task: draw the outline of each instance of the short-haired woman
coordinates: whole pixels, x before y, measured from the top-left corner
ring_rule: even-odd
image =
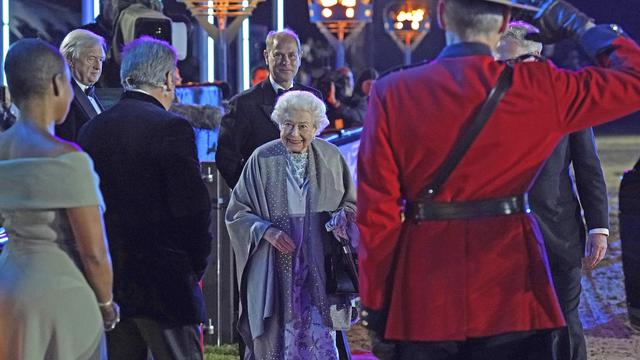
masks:
[[[113,275],[102,218],[103,201],[91,158],[72,144],[53,136],[53,126],[65,120],[73,94],[68,67],[59,51],[40,40],[25,39],[17,42],[10,48],[5,63],[7,82],[15,103],[20,110],[20,116],[15,125],[0,135],[0,216],[10,238],[0,256],[0,359],[107,359],[104,331],[112,329],[119,320],[119,310],[112,297]]]

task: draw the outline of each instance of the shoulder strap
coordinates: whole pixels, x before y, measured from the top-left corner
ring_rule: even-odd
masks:
[[[512,66],[506,65],[499,77],[497,82],[471,123],[467,132],[462,135],[454,146],[446,160],[437,170],[432,182],[421,192],[419,199],[428,199],[432,197],[437,193],[461,160],[477,136],[493,113],[506,92],[510,87],[512,82],[513,70]]]

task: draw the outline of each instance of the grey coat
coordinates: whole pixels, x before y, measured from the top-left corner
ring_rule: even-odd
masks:
[[[277,340],[283,331],[282,324],[287,317],[281,310],[287,311],[287,299],[282,299],[282,290],[277,288],[279,265],[276,260],[282,259],[275,248],[262,237],[271,225],[289,234],[290,229],[286,183],[287,151],[279,138],[260,147],[250,157],[232,194],[226,214],[226,222],[235,255],[241,302],[238,329],[249,346],[260,337],[277,348]],[[355,211],[355,188],[347,165],[336,146],[320,139],[314,139],[310,145],[307,177],[309,181],[308,202],[311,253],[315,257],[325,258],[319,241],[316,237],[324,226],[317,215],[323,212],[332,212],[345,207]],[[328,305],[348,302],[348,299],[337,299],[328,297],[322,301]],[[319,293],[324,294],[324,284],[321,280]],[[324,276],[324,269],[318,269],[318,273]],[[328,313],[329,309],[321,309]]]

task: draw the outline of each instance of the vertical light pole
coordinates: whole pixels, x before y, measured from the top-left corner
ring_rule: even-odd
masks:
[[[82,24],[86,24],[91,23],[94,21],[95,17],[94,15],[96,7],[96,5],[99,13],[99,0],[82,0],[82,19],[81,17]]]
[[[2,37],[1,52],[0,66],[2,66],[3,71],[0,71],[1,81],[2,85],[6,85],[6,79],[4,71],[4,62],[9,48],[10,28],[9,23],[10,19],[9,12],[9,0],[2,0],[1,12],[2,28]]]
[[[248,89],[250,86],[250,53],[249,40],[250,34],[249,23],[249,19],[245,18],[242,22],[237,41],[237,62],[240,66],[237,67],[237,77],[238,91],[242,91]],[[248,5],[248,0],[244,0],[243,4]]]
[[[404,56],[404,65],[411,64],[411,54],[424,38],[430,30],[430,21],[428,8],[424,0],[406,0],[392,3],[386,6],[383,14],[385,29],[403,52]]]
[[[257,5],[264,0],[216,0],[212,1],[184,0],[185,4],[211,39],[217,46],[218,59],[217,66],[219,80],[227,81],[227,56],[228,44],[232,42],[234,37],[242,27],[239,44],[241,48],[240,54],[244,59],[242,67],[248,74],[248,48],[249,24],[247,20]],[[230,195],[230,190],[225,181],[218,172],[216,179],[216,201],[213,205],[217,212],[216,227],[216,244],[213,251],[216,255],[217,270],[215,280],[215,310],[211,309],[207,311],[214,314],[210,318],[211,330],[215,329],[217,344],[230,343],[234,342],[235,324],[236,320],[234,312],[235,298],[234,282],[235,269],[233,261],[233,253],[224,218]],[[244,82],[244,77],[249,75],[243,75],[238,87],[242,89]]]
[[[247,90],[250,86],[250,39],[249,18],[243,20],[240,35],[240,44],[241,64],[239,78],[239,90]]]
[[[284,29],[284,0],[273,0],[272,5],[272,19],[273,27],[277,30],[275,31],[280,31]]]
[[[217,46],[218,60],[218,79],[224,81],[228,81],[228,60],[227,56],[228,48],[228,44],[232,42],[235,36],[242,25],[243,20],[249,17],[257,5],[266,0],[222,0],[212,1],[190,0],[183,0],[186,6],[197,20],[201,26],[214,41]],[[210,15],[215,18],[217,25],[207,20]]]
[[[373,5],[371,0],[308,0],[310,21],[316,24],[320,31],[334,48],[336,54],[335,69],[344,66],[345,62],[345,49],[353,42],[357,35],[364,27],[368,23],[372,22]]]
[[[214,39],[209,36],[205,30],[201,28],[203,33],[206,38],[206,43],[207,55],[205,59],[206,63],[207,75],[207,81],[212,83],[215,79],[215,48]],[[207,23],[214,24],[213,9],[213,1],[208,1],[207,18]]]

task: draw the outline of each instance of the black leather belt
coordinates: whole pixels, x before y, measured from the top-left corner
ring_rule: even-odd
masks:
[[[527,193],[522,195],[503,198],[472,201],[456,202],[435,202],[431,200],[411,202],[407,202],[405,214],[407,219],[416,221],[431,220],[468,219],[509,215],[520,213],[530,213]]]

